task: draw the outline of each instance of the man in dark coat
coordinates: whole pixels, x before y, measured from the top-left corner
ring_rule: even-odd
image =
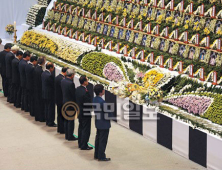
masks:
[[[65,79],[67,69],[69,68],[65,67],[64,67],[59,75],[55,77],[55,100],[57,107],[57,126],[58,124],[57,132],[63,134],[65,133],[64,128],[64,117],[63,117],[61,112],[63,104],[63,96],[61,86],[61,82],[64,78]]]
[[[21,93],[20,81],[19,66],[20,59],[21,61],[23,57],[23,52],[19,51],[18,51],[15,58],[12,61],[12,83],[14,98],[14,105],[16,108],[20,108],[21,106]]]
[[[37,64],[37,58],[36,56],[32,56],[30,59],[30,63],[26,66],[25,70],[26,76],[26,85],[28,100],[28,106],[30,111],[30,115],[33,116],[35,116],[34,111],[34,70]]]
[[[12,44],[8,43],[4,46],[4,50],[0,52],[0,71],[2,79],[2,85],[4,93],[4,96],[7,97],[8,95],[8,88],[6,74],[6,67],[5,60],[6,54],[10,52],[11,50],[11,45]]]
[[[66,78],[61,81],[61,85],[63,97],[63,104],[64,104],[68,102],[76,102],[76,98],[75,94],[76,92],[75,85],[73,81],[74,75],[75,75],[75,71],[71,69],[68,69],[66,74]],[[65,119],[65,139],[71,141],[76,140],[78,139],[73,136],[74,130],[74,120],[69,120]],[[68,111],[67,109],[66,111]]]
[[[38,65],[35,67],[34,72],[34,99],[35,103],[34,107],[35,113],[35,119],[36,121],[45,122],[45,121],[44,104],[42,96],[42,81],[41,77],[43,70],[43,68],[45,64],[45,57],[39,57],[38,60]]]
[[[109,134],[109,130],[111,126],[110,121],[110,117],[112,117],[112,113],[105,113],[104,108],[105,101],[104,100],[102,97],[105,93],[104,86],[100,84],[99,84],[94,87],[94,91],[96,95],[93,100],[95,117],[95,125],[97,129],[95,144],[95,149],[94,158],[99,160],[100,161],[108,161],[112,160],[110,158],[106,158],[105,150],[106,150],[107,143]]]
[[[54,123],[55,119],[55,109],[54,92],[54,78],[52,74],[54,70],[54,66],[53,63],[49,62],[46,65],[46,69],[42,74],[41,79],[42,77],[42,96],[44,100],[45,115],[46,121],[46,125],[50,127],[56,127],[58,126]]]
[[[76,89],[76,95],[77,103],[80,109],[80,112],[78,117],[79,119],[78,139],[78,144],[80,149],[83,150],[90,150],[94,148],[90,147],[89,147],[87,143],[88,143],[91,131],[91,113],[90,109],[93,107],[89,105],[92,103],[90,94],[87,88],[88,83],[88,79],[85,75],[81,76],[79,80],[81,85]]]
[[[28,64],[28,60],[29,61],[31,56],[30,52],[26,51],[28,52],[26,52],[23,54],[23,58],[19,63],[20,80],[20,82],[22,90],[21,106],[22,111],[23,110],[25,110],[25,112],[29,112],[28,103],[28,99],[26,85],[26,78],[25,69]]]
[[[8,86],[8,91],[7,102],[12,103],[14,102],[13,88],[12,83],[12,61],[15,57],[17,52],[19,49],[19,47],[15,45],[11,48],[11,52],[7,53],[5,58],[6,66],[6,78]]]

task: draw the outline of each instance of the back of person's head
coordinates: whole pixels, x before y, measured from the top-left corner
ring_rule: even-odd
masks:
[[[33,56],[30,58],[30,62],[33,62],[38,60],[38,57],[37,56]]]
[[[82,75],[79,79],[79,81],[81,85],[84,84],[85,81],[87,81],[87,79],[86,75]]]
[[[2,39],[0,37],[0,45],[2,43]]]
[[[23,58],[26,58],[31,56],[30,52],[28,51],[27,51],[23,54]]]
[[[46,69],[49,70],[49,69],[54,67],[54,64],[52,62],[48,62],[46,65]]]
[[[42,56],[38,58],[38,64],[41,65],[45,64],[45,58],[46,57]]]
[[[66,74],[67,77],[73,77],[71,76],[75,75],[75,70],[73,69],[67,69]]]
[[[12,45],[10,43],[6,43],[4,47],[4,49],[11,49]]]
[[[105,87],[101,84],[98,84],[94,86],[94,91],[97,96],[101,93],[103,92],[104,88]]]
[[[63,67],[62,69],[62,73],[66,73],[69,68],[67,67]]]
[[[22,51],[18,51],[16,55],[17,56],[23,56],[23,52]]]

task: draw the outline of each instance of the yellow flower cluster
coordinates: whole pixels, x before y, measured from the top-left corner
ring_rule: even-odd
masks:
[[[204,34],[208,35],[209,33],[210,35],[210,30],[206,27],[204,30]]]
[[[222,30],[220,28],[217,32],[218,35],[222,35]]]
[[[143,79],[145,89],[146,88],[147,88],[151,86],[154,86],[163,78],[164,74],[159,72],[155,70],[151,70],[149,71],[148,71],[145,75]]]
[[[171,22],[173,21],[173,17],[171,16],[166,18],[166,23]]]
[[[32,47],[40,49],[43,51],[44,51],[48,52],[52,54],[56,54],[56,51],[58,47],[53,41],[49,39],[45,36],[34,32],[28,31],[26,31],[23,35],[20,41],[21,43],[21,44]]]

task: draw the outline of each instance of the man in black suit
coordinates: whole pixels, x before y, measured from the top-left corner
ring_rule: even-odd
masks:
[[[75,71],[71,69],[68,69],[66,73],[66,78],[61,81],[61,85],[63,97],[63,104],[64,104],[68,102],[76,102],[76,98],[75,93],[76,92],[75,85],[73,81],[74,75],[75,75]],[[65,118],[65,139],[71,141],[76,140],[78,139],[73,136],[74,130],[74,120],[66,120]]]
[[[24,110],[26,111],[24,112],[29,112],[28,103],[28,99],[26,85],[26,78],[25,69],[28,64],[28,60],[29,62],[30,60],[31,55],[30,52],[26,51],[23,55],[23,59],[19,62],[19,66],[20,78],[20,82],[22,90],[21,106],[21,109]]]
[[[16,108],[20,108],[21,106],[21,93],[20,81],[19,66],[20,59],[21,61],[23,57],[23,52],[19,51],[18,51],[15,58],[12,61],[12,83],[14,99],[14,105]]]
[[[4,50],[0,52],[0,71],[2,79],[2,85],[4,93],[4,96],[7,97],[8,95],[8,88],[6,74],[6,67],[5,60],[6,54],[10,52],[11,50],[11,45],[12,44],[8,43],[4,46]]]
[[[45,122],[44,104],[44,102],[42,96],[42,81],[41,76],[43,72],[43,68],[45,64],[45,57],[41,56],[40,58],[39,56],[37,63],[39,64],[35,67],[34,72],[34,99],[35,103],[34,107],[35,113],[34,113],[36,121]]]
[[[69,68],[65,67],[64,67],[59,75],[55,77],[55,100],[57,107],[57,126],[58,124],[57,132],[63,134],[65,133],[64,128],[64,119],[61,112],[63,104],[63,96],[61,86],[61,82],[64,78],[65,79],[67,69]]]
[[[88,78],[84,75],[79,78],[79,80],[81,85],[76,89],[76,95],[77,103],[80,109],[80,112],[78,117],[79,119],[78,139],[78,144],[80,149],[83,150],[90,150],[94,148],[90,147],[89,147],[87,143],[88,143],[90,135],[91,129],[91,113],[90,109],[93,107],[89,105],[92,103],[90,94],[88,91],[87,87],[88,83]]]
[[[94,91],[96,95],[96,97],[94,97],[93,102],[95,117],[95,125],[97,129],[95,144],[95,149],[94,158],[99,160],[100,161],[108,161],[112,160],[110,158],[106,158],[106,156],[105,152],[109,134],[109,130],[111,126],[110,122],[110,118],[112,115],[112,113],[105,113],[104,108],[104,104],[106,103],[102,97],[105,93],[104,86],[100,84],[99,84],[94,87]]]
[[[41,79],[42,77],[42,96],[44,100],[45,115],[46,121],[46,125],[50,127],[56,127],[58,126],[54,123],[55,119],[55,110],[54,93],[54,78],[52,74],[54,70],[54,66],[53,63],[49,62],[46,65],[46,69],[42,74]]]
[[[11,48],[11,52],[7,53],[5,58],[6,66],[6,78],[8,86],[8,91],[7,102],[12,103],[14,102],[13,88],[12,85],[12,61],[15,57],[17,52],[19,49],[19,47],[15,45]]]
[[[28,100],[28,106],[30,111],[30,115],[33,116],[35,116],[34,111],[34,87],[33,89],[34,85],[34,70],[37,64],[37,59],[39,59],[35,56],[32,56],[30,59],[30,63],[26,66],[25,70],[26,76],[26,85]]]

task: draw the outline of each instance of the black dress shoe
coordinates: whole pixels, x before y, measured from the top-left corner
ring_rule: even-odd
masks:
[[[94,148],[90,147],[86,147],[88,148],[81,148],[81,150],[92,150]]]
[[[111,161],[111,158],[105,158],[103,159],[98,159],[98,161]]]
[[[57,127],[57,125],[55,124],[48,124],[49,127]]]
[[[69,141],[75,141],[79,139],[75,137],[71,138],[66,139]]]

